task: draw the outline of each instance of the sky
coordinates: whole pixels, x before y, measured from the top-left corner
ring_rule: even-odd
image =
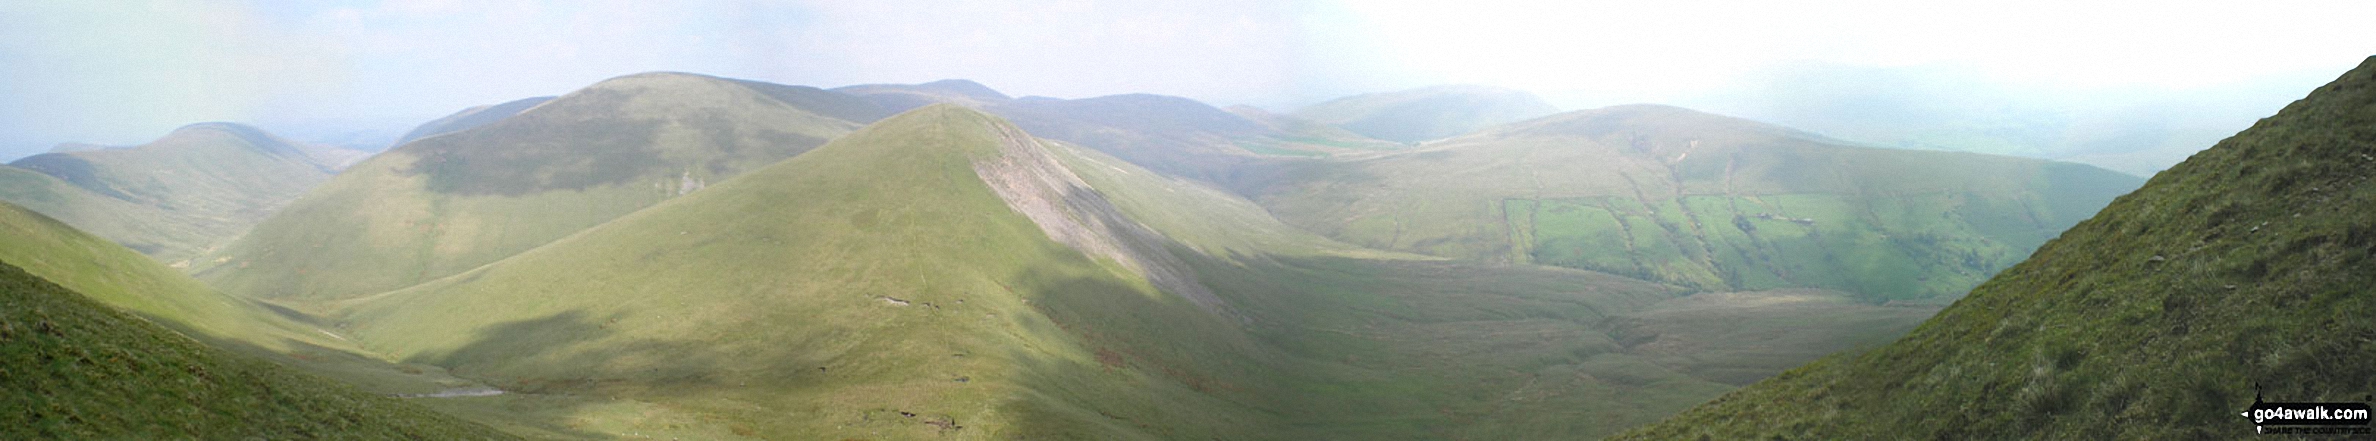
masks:
[[[21,157],[69,141],[122,145],[146,142],[186,123],[241,121],[302,139],[325,140],[359,131],[396,132],[465,107],[566,92],[611,77],[647,71],[682,71],[818,87],[970,78],[1010,94],[1075,98],[1124,93],[1156,93],[1283,110],[1337,96],[1446,83],[1484,84],[1531,91],[1568,110],[1645,101],[1680,105],[1894,144],[1919,145],[1954,127],[2049,119],[2061,144],[2086,144],[2066,132],[2159,109],[2163,115],[2135,125],[2228,134],[2376,54],[2375,1],[2168,2],[2061,0],[1921,1],[1364,1],[816,0],[812,1],[474,0],[309,1],[127,0],[101,2],[30,0],[0,2],[0,160]],[[1878,116],[1933,115],[1907,129]],[[2068,146],[2038,156],[2090,154]]]

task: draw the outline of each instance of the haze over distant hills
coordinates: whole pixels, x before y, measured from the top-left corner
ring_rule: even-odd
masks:
[[[550,96],[525,98],[498,104],[472,107],[441,118],[424,123],[401,136],[393,145],[400,145],[422,138],[465,130],[499,121],[555,98]]]
[[[1559,110],[1536,96],[1520,91],[1482,86],[1462,86],[1454,85],[1351,96],[1303,107],[1292,114],[1297,117],[1338,127],[1373,138],[1408,143],[1413,143],[1465,134],[1488,127],[1553,114]]]
[[[39,211],[177,266],[210,249],[225,244],[290,201],[362,156],[362,152],[294,143],[249,126],[227,123],[191,124],[145,145],[115,148],[78,147],[23,158],[0,168],[0,198]]]
[[[1877,300],[1950,300],[2138,183],[2136,178],[2087,166],[1963,153],[1869,148],[1780,127],[1667,106],[1635,105],[1563,113],[1431,143],[1421,148],[1341,161],[1309,161],[1288,165],[1281,180],[1254,192],[1254,199],[1291,224],[1363,246],[1473,260],[1542,264],[1602,271],[1707,290],[1724,291],[1808,287],[1844,290]]]

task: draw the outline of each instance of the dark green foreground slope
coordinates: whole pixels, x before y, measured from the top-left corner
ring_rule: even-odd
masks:
[[[481,426],[255,360],[245,359],[198,343],[155,324],[102,305],[10,265],[0,263],[0,389],[0,439],[162,439],[175,438],[236,439],[240,438],[297,439],[344,437],[371,439],[483,439],[508,437]]]
[[[1636,438],[1792,439],[1939,438],[2103,439],[2234,438],[2253,435],[2255,426],[2240,414],[2259,394],[2272,402],[2363,402],[2376,385],[2376,276],[2376,125],[2376,57],[2309,96],[2160,175],[1980,287],[1901,340],[1870,352],[1820,360],[1627,435]]]

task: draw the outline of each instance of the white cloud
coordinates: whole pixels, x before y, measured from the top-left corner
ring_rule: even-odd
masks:
[[[1648,2],[1479,0],[1462,2],[1345,2],[1359,21],[1377,27],[1404,67],[1445,81],[1491,83],[1615,99],[1658,100],[1724,86],[1756,71],[1790,63],[1815,62],[1884,67],[1938,65],[1979,72],[1997,80],[2068,87],[2110,87],[2141,85],[2174,88],[2204,87],[2308,70],[2340,71],[2376,51],[2376,34],[2367,33],[2365,17],[2376,17],[2376,2],[2186,2],[1946,0],[1926,1],[1745,2],[1694,0]]]

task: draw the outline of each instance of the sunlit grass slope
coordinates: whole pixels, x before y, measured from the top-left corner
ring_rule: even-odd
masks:
[[[1631,434],[1636,438],[1797,439],[1942,438],[2069,439],[2228,439],[2254,437],[2254,424],[2238,414],[2261,398],[2275,402],[2364,402],[2376,385],[2376,294],[2376,181],[2376,57],[2271,117],[2166,171],[1983,285],[1896,343],[1865,353],[1832,357],[1785,373]]]
[[[1460,86],[1454,85],[1350,96],[1304,107],[1293,112],[1294,117],[1339,127],[1368,137],[1404,143],[1413,143],[1461,135],[1498,125],[1530,119],[1556,113],[1558,109],[1536,96],[1520,91],[1481,86]]]
[[[0,433],[0,439],[307,439],[332,438],[389,439],[501,439],[510,437],[485,427],[388,398],[366,394],[334,382],[206,346],[142,318],[121,312],[8,264],[0,262],[0,373]]]
[[[1945,300],[1960,294],[2137,183],[2133,177],[2084,166],[1974,154],[1865,148],[1778,127],[1672,107],[1637,105],[1565,113],[1428,144],[1422,148],[1371,157],[1298,163],[1276,183],[1255,191],[1257,201],[1290,223],[1354,244],[1464,259],[1541,264],[1596,270],[1714,291],[1812,287],[1850,291],[1870,299]]]
[[[225,244],[312,187],[326,181],[344,158],[318,155],[324,148],[302,147],[249,126],[226,123],[204,123],[183,127],[153,142],[139,146],[41,154],[22,159],[0,168],[0,176],[11,184],[0,192],[0,198],[44,213],[163,261],[180,265],[192,257]],[[57,181],[37,179],[27,172],[38,172]]]
[[[223,251],[199,263],[195,273],[210,284],[231,293],[255,297],[310,300],[343,298],[397,289],[477,267],[810,149],[858,125],[784,102],[744,82],[688,74],[654,73],[615,78],[540,104],[505,119],[463,131],[413,141],[356,166],[308,194]]]

